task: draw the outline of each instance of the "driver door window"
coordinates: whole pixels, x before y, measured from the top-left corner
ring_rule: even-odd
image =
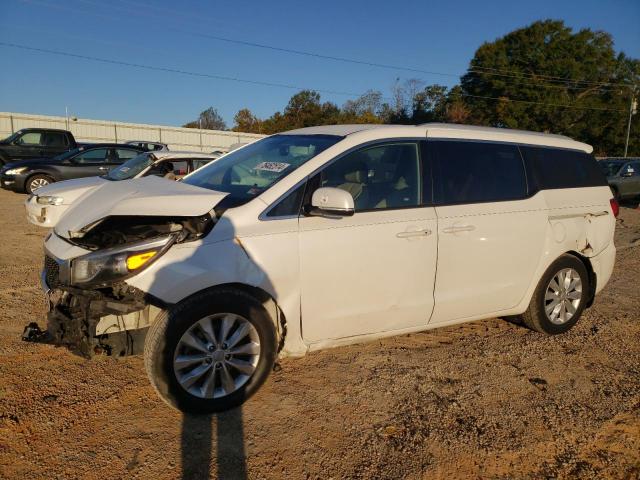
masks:
[[[19,138],[17,143],[21,145],[32,146],[36,146],[41,145],[42,136],[42,132],[27,132]]]
[[[321,187],[333,187],[347,191],[353,196],[356,212],[361,211],[410,207],[416,207],[420,205],[422,195],[421,188],[418,144],[414,142],[379,145],[349,153],[323,170],[320,181]]]

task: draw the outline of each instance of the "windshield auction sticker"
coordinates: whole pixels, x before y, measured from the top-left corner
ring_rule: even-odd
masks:
[[[258,170],[265,171],[280,173],[290,166],[290,164],[282,162],[262,162],[254,167],[254,170]]]

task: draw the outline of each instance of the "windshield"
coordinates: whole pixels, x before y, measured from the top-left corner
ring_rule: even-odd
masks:
[[[5,138],[1,140],[0,141],[4,143],[10,143],[15,140],[16,137],[22,133],[21,131],[18,131]]]
[[[116,168],[112,169],[104,178],[114,181],[124,180],[133,178],[153,163],[155,159],[148,153],[142,153],[133,158],[132,158]]]
[[[602,169],[604,173],[607,177],[615,176],[619,171],[623,165],[623,162],[605,161],[598,162]]]
[[[242,205],[266,190],[318,154],[342,139],[342,137],[326,135],[286,135],[268,137],[229,153],[223,157],[196,171],[184,179],[184,183],[213,190],[230,193],[226,200],[230,205]]]

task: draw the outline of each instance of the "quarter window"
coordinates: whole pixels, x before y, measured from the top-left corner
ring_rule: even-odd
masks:
[[[339,159],[330,165],[321,172],[320,186],[340,188],[348,192],[354,197],[355,211],[386,209],[420,206],[422,198],[418,146],[416,142],[398,143],[377,145],[350,153]]]
[[[44,145],[50,147],[63,147],[67,145],[66,138],[65,134],[58,132],[46,132],[44,135]]]
[[[273,207],[266,215],[268,218],[277,217],[297,216],[300,212],[305,189],[305,182],[304,182]]]
[[[521,199],[527,197],[527,183],[523,162],[516,145],[465,141],[434,141],[429,143],[428,151],[433,163],[434,175],[434,197],[437,205],[490,202]]]
[[[538,188],[543,189],[574,188],[582,187],[601,186],[607,185],[606,179],[601,169],[594,158],[586,152],[553,148],[522,146],[521,150],[525,160],[528,164]]]

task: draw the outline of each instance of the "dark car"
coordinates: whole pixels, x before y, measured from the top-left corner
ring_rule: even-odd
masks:
[[[126,144],[131,145],[137,146],[147,151],[169,151],[167,144],[159,142],[148,141],[142,140],[133,140],[131,141],[127,141]]]
[[[4,166],[0,171],[0,184],[2,188],[22,193],[31,193],[36,189],[54,182],[77,178],[103,175],[107,173],[113,168],[136,156],[144,150],[139,147],[125,144],[94,144],[80,147],[52,158],[44,158],[25,160],[11,163]]]
[[[605,173],[610,187],[617,200],[632,200],[640,197],[640,158],[619,158],[613,157],[601,159],[598,163]]]
[[[6,138],[0,141],[0,167],[12,162],[26,159],[37,158],[49,158],[74,149],[79,146],[76,142],[71,132],[64,130],[36,128],[26,128],[18,131]]]

